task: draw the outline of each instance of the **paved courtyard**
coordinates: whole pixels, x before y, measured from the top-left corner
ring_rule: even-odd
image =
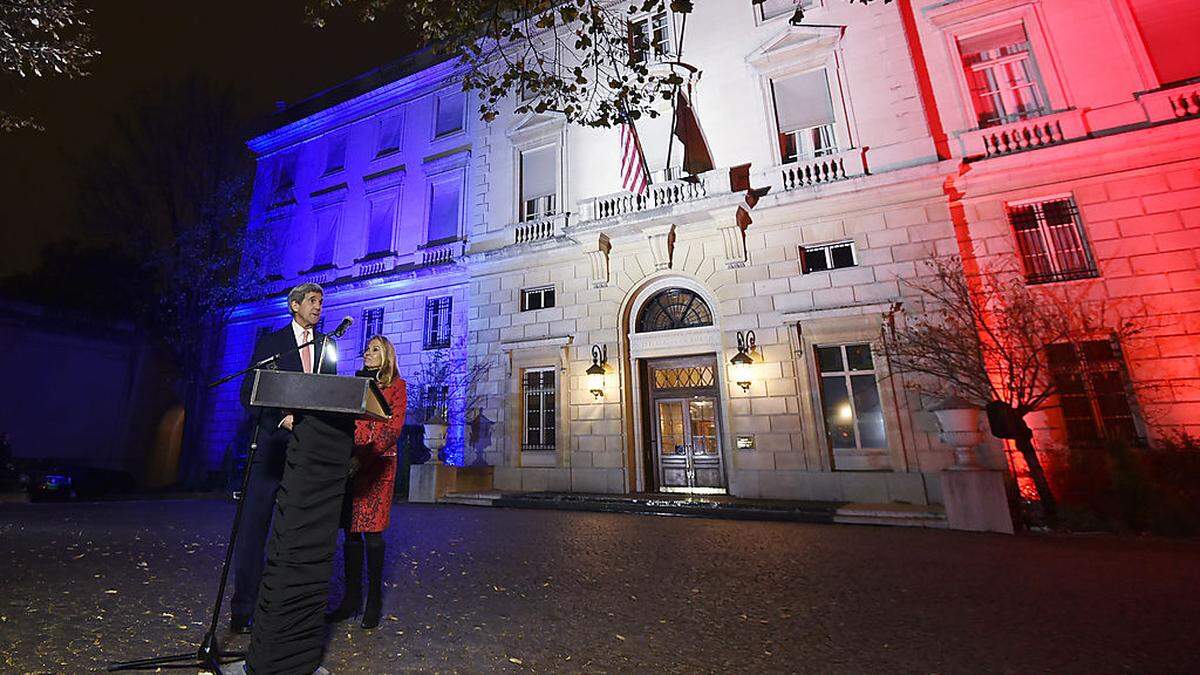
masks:
[[[394,509],[389,541],[385,622],[372,633],[346,623],[331,634],[327,664],[334,673],[459,672],[743,672],[747,673],[1200,672],[1200,542],[1106,537],[1029,536],[1011,537],[893,528],[732,521],[470,507],[401,505]],[[233,508],[219,500],[48,505],[0,504],[0,672],[95,672],[113,660],[190,650],[202,635]]]

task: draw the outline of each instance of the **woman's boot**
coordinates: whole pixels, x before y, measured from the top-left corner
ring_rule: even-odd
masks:
[[[347,532],[344,538],[345,593],[339,606],[333,611],[326,615],[326,622],[334,623],[346,620],[357,615],[360,610],[362,601],[362,582],[364,551],[364,545],[360,534]]]
[[[368,581],[367,599],[361,624],[363,628],[370,629],[377,627],[380,621],[382,606],[382,579],[385,545],[383,537],[380,533],[367,533],[366,538],[366,549]]]

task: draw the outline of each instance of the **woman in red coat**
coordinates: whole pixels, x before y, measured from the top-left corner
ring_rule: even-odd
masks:
[[[381,609],[382,575],[385,544],[381,533],[388,527],[397,465],[397,441],[403,427],[406,407],[406,382],[397,374],[395,346],[383,335],[371,337],[364,353],[364,368],[355,375],[376,378],[393,414],[389,421],[359,420],[356,425],[354,454],[346,501],[343,511],[344,553],[346,592],[339,607],[326,617],[332,623],[356,616],[362,606],[362,573],[365,549],[368,574],[367,598],[362,621],[362,628],[374,628],[379,624]]]

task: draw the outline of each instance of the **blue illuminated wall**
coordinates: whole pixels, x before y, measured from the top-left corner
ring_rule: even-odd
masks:
[[[465,334],[468,303],[465,272],[460,262],[469,221],[476,215],[469,196],[476,191],[471,151],[474,121],[453,64],[436,64],[383,83],[369,92],[323,106],[318,102],[301,103],[314,110],[292,121],[285,110],[278,126],[248,142],[258,161],[249,221],[251,231],[264,233],[274,245],[266,259],[262,298],[239,305],[220,338],[218,370],[226,373],[247,366],[259,331],[281,329],[289,320],[284,299],[289,288],[306,280],[322,284],[326,290],[324,311],[327,330],[347,315],[356,323],[340,343],[339,373],[351,374],[361,367],[360,350],[368,333],[382,332],[396,344],[400,372],[410,380],[423,361],[426,298],[452,297],[451,332],[456,339]],[[220,468],[244,441],[237,432],[248,417],[238,401],[239,384],[236,380],[213,391],[205,436],[210,469]],[[452,425],[446,453],[448,463],[463,464],[463,431],[461,423]],[[462,416],[462,403],[451,403],[452,417]],[[454,339],[452,349],[461,351],[461,340]],[[436,184],[439,198],[430,199]]]

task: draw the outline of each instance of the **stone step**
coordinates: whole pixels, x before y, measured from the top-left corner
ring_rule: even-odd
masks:
[[[941,506],[932,505],[850,503],[838,508],[833,520],[836,523],[847,524],[901,526],[912,527],[939,528],[943,529],[948,527],[945,511]]]
[[[502,496],[501,492],[494,490],[489,491],[473,492],[455,492],[446,494],[438,499],[438,503],[443,503],[474,506],[492,506],[494,502]]]

